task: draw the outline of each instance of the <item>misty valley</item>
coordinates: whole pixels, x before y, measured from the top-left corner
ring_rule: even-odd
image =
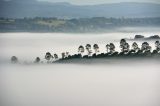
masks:
[[[156,0],[74,0],[0,0],[0,106],[160,106],[160,24],[160,1]]]
[[[47,50],[53,54],[54,53],[61,54],[62,51],[67,51],[73,54],[78,52],[78,45],[86,45],[86,43],[92,44],[97,43],[101,52],[106,52],[105,45],[109,43],[113,42],[120,52],[119,44],[120,38],[134,38],[135,35],[140,33],[110,33],[98,34],[75,34],[53,33],[1,33],[0,36],[1,45],[0,46],[1,51],[0,60],[0,90],[1,94],[0,99],[2,106],[10,106],[14,105],[19,106],[31,105],[64,106],[68,105],[72,106],[77,105],[85,106],[92,105],[105,105],[116,106],[121,105],[126,106],[136,104],[136,106],[159,106],[159,93],[158,95],[160,85],[159,80],[160,70],[159,63],[160,63],[159,59],[115,59],[111,59],[95,60],[88,63],[88,62],[83,61],[83,64],[72,63],[46,64],[43,63],[37,64],[32,63],[34,59],[38,56],[44,61],[45,61],[44,57]],[[10,64],[10,57],[14,55],[17,56],[19,60],[23,64]],[[149,37],[150,35],[159,34],[159,32],[149,33],[141,32],[145,37]],[[147,41],[155,50],[154,46],[155,40]],[[142,45],[143,41],[137,41],[138,45]],[[128,41],[130,45],[133,41]]]

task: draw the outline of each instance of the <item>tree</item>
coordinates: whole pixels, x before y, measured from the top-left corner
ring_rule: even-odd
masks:
[[[91,49],[91,45],[90,44],[86,44],[86,46],[85,46],[88,53],[88,56],[90,56],[92,52]]]
[[[99,47],[98,44],[94,44],[93,46],[93,50],[94,48],[96,55],[99,51]]]
[[[115,45],[112,43],[111,42],[109,46],[110,46],[109,50],[110,48],[110,52],[112,55],[115,51]]]
[[[65,52],[63,52],[62,55],[62,59],[66,58],[65,57]]]
[[[107,53],[109,52],[110,46],[109,44],[106,45]]]
[[[145,37],[142,35],[135,35],[135,38],[133,39],[141,39]]]
[[[37,56],[34,62],[35,63],[39,63],[40,62],[40,58],[38,57]]]
[[[55,61],[56,60],[58,59],[58,55],[56,54],[54,54]]]
[[[53,60],[53,57],[50,52],[47,52],[45,56],[45,59],[49,62],[52,58]]]
[[[130,45],[127,43],[125,43],[124,46],[124,52],[129,52]]]
[[[152,51],[151,50],[151,45],[150,47],[148,42],[143,42],[141,48],[141,49],[143,53],[148,52]]]
[[[69,55],[69,52],[66,52],[65,55],[66,59]]]
[[[126,51],[125,50],[126,39],[125,41],[125,39],[121,39],[120,42],[120,47],[122,52]]]
[[[155,44],[156,49],[159,53],[160,49],[160,42],[158,41],[156,41]]]
[[[82,55],[83,54],[85,50],[83,46],[81,44],[78,49],[78,53],[80,53]]]
[[[132,45],[132,48],[134,52],[138,52],[140,49],[138,46],[138,45],[135,41]]]
[[[18,58],[16,56],[12,56],[11,58],[11,62],[14,63],[18,63]]]
[[[159,35],[153,35],[155,36],[150,36],[149,39],[160,39]]]

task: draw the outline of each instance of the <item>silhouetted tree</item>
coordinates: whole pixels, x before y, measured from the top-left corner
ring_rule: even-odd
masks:
[[[110,45],[108,43],[106,46],[107,53],[109,53]]]
[[[129,51],[130,46],[126,41],[125,39],[121,39],[120,44],[120,46],[122,53],[128,53]]]
[[[115,45],[112,43],[110,43],[109,47],[111,55],[112,54],[115,52]]]
[[[56,54],[54,54],[55,61],[56,60],[58,59],[58,55]]]
[[[18,63],[18,58],[16,56],[12,56],[11,59],[11,63]]]
[[[156,40],[155,45],[157,52],[160,52],[160,42],[158,40],[157,42]]]
[[[124,46],[124,50],[125,52],[129,52],[130,48],[130,46],[127,42]]]
[[[88,56],[90,56],[92,52],[91,50],[91,46],[92,45],[88,44],[85,46],[88,53]]]
[[[142,35],[135,35],[135,38],[133,39],[141,39],[145,37]]]
[[[99,47],[98,44],[94,44],[93,46],[93,50],[94,48],[96,55],[99,51]]]
[[[45,56],[45,59],[49,62],[52,58],[53,60],[53,57],[50,52],[47,52]]]
[[[149,46],[148,42],[143,42],[142,45],[141,49],[143,53],[150,52],[151,50],[151,46]]]
[[[38,57],[37,56],[34,62],[35,63],[39,63],[40,62],[40,58]]]
[[[66,58],[65,57],[65,52],[63,52],[62,55],[62,59]]]
[[[69,56],[69,52],[66,52],[65,54],[65,58],[67,58]]]
[[[78,49],[78,53],[82,55],[83,54],[85,50],[83,46],[81,44]]]
[[[151,36],[147,39],[160,39],[159,35],[152,35],[154,36]]]
[[[138,46],[138,45],[135,41],[132,45],[132,50],[130,50],[134,52],[134,53],[139,51],[140,49]]]
[[[124,52],[125,48],[126,40],[125,39],[121,39],[120,42],[120,47],[122,52]]]

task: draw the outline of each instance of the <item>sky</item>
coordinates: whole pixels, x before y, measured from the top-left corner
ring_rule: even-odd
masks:
[[[155,3],[159,3],[160,5],[160,0],[39,0],[37,1],[42,1],[57,2],[68,2],[72,4],[81,5],[93,5],[97,4],[112,3],[127,2],[144,2]]]

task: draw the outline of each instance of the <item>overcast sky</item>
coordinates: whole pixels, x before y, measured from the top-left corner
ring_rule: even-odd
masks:
[[[44,1],[59,2],[68,2],[72,4],[81,5],[87,5],[90,4],[88,5],[98,4],[111,3],[126,2],[144,2],[159,3],[160,5],[160,0],[38,0],[40,1]]]

